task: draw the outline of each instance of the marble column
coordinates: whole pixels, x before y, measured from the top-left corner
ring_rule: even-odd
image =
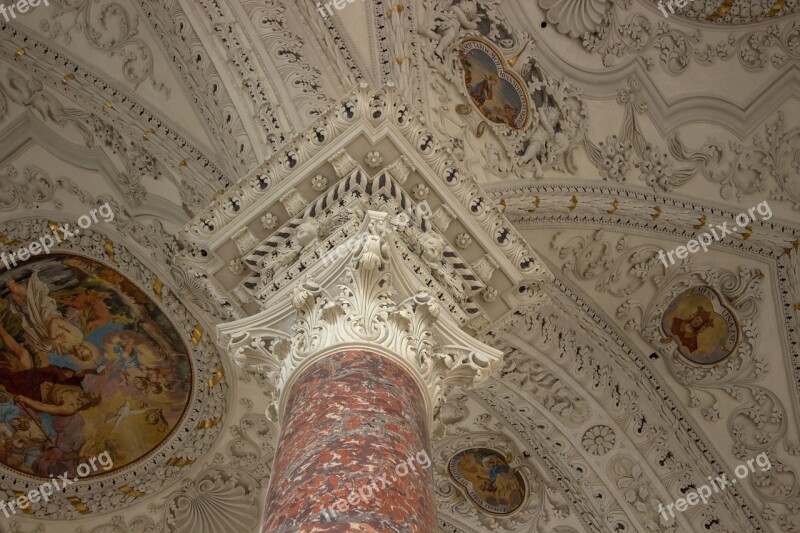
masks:
[[[273,401],[267,413],[281,428],[265,508],[262,531],[268,533],[352,531],[430,533],[436,530],[430,439],[437,411],[447,388],[454,385],[468,387],[482,385],[500,367],[502,353],[467,335],[427,288],[413,292],[409,287],[426,287],[417,270],[406,262],[411,251],[386,223],[386,213],[369,211],[359,234],[353,237],[352,256],[331,271],[317,272],[317,279],[329,280],[321,284],[310,278],[299,278],[293,287],[265,303],[262,313],[220,326],[217,331],[238,364],[260,370]]]
[[[432,532],[437,530],[433,492],[428,418],[422,389],[408,370],[386,355],[362,349],[335,351],[307,367],[294,381],[289,392],[265,513],[264,532],[325,531],[392,531]]]

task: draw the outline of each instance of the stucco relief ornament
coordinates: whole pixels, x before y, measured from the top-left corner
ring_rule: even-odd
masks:
[[[456,300],[461,301],[466,297],[466,289],[462,281],[443,259],[446,242],[438,233],[432,232],[419,232],[416,236],[418,245],[415,251],[425,263],[429,266],[436,277],[450,288]]]
[[[366,154],[364,161],[366,165],[371,168],[376,169],[380,167],[384,160],[380,152],[376,151],[371,151]]]
[[[260,219],[261,224],[265,229],[272,230],[277,226],[278,222],[278,218],[274,214],[270,213],[265,213]]]
[[[458,4],[444,5],[440,3],[433,3],[428,12],[423,17],[424,21],[419,33],[434,40],[437,44],[434,50],[435,56],[443,60],[447,51],[462,31],[473,31],[478,29],[478,5],[475,0],[465,0]]]
[[[316,175],[311,181],[312,189],[318,192],[322,192],[328,188],[329,181],[328,178],[322,175]]]
[[[539,0],[539,4],[546,12],[546,20],[555,26],[559,32],[567,34],[571,37],[576,38],[595,28],[602,22],[604,13],[612,3],[608,0]]]
[[[284,248],[277,250],[271,255],[265,256],[261,263],[261,276],[262,280],[268,280],[280,273],[295,261],[301,254],[305,250],[318,239],[320,232],[319,222],[313,219],[301,223],[296,229],[292,239],[286,243]]]
[[[582,438],[582,445],[586,451],[594,455],[603,455],[607,453],[614,447],[616,439],[614,432],[610,427],[603,425],[598,425],[590,428],[585,432]]]
[[[469,247],[472,243],[472,239],[470,235],[465,233],[461,233],[456,236],[456,246],[460,249],[465,249]]]

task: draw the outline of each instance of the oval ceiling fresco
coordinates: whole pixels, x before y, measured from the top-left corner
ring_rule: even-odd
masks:
[[[192,372],[188,352],[176,330],[154,302],[121,274],[90,259],[66,254],[53,254],[0,274],[0,462],[19,472],[44,478],[69,472],[73,477],[79,466],[99,457],[106,458],[88,476],[102,475],[138,461],[164,441],[182,418],[192,391]]]

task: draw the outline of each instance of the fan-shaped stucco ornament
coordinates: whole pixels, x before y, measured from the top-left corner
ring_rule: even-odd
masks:
[[[578,37],[600,25],[604,13],[611,3],[607,0],[540,0],[539,4],[547,13],[546,18],[548,22],[555,25],[559,32],[566,34],[573,38]]]
[[[167,523],[175,533],[193,533],[205,531],[251,531],[255,528],[259,518],[257,498],[260,494],[258,485],[254,479],[250,479],[241,472],[230,469],[213,469],[203,476],[187,484],[170,502],[167,514]]]

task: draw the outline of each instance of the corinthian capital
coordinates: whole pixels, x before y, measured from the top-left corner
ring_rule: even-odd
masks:
[[[353,236],[352,257],[336,272],[316,271],[317,279],[331,280],[325,283],[310,278],[298,282],[289,294],[276,294],[272,302],[265,302],[265,310],[255,316],[220,326],[220,334],[236,362],[264,376],[274,403],[268,413],[277,423],[282,411],[281,401],[292,380],[305,365],[339,348],[359,347],[380,352],[402,364],[411,372],[425,391],[431,417],[450,386],[476,387],[481,385],[501,366],[502,352],[480,342],[465,333],[429,287],[422,288],[422,279],[406,259],[412,251],[388,221],[386,213],[369,211],[359,231]]]

